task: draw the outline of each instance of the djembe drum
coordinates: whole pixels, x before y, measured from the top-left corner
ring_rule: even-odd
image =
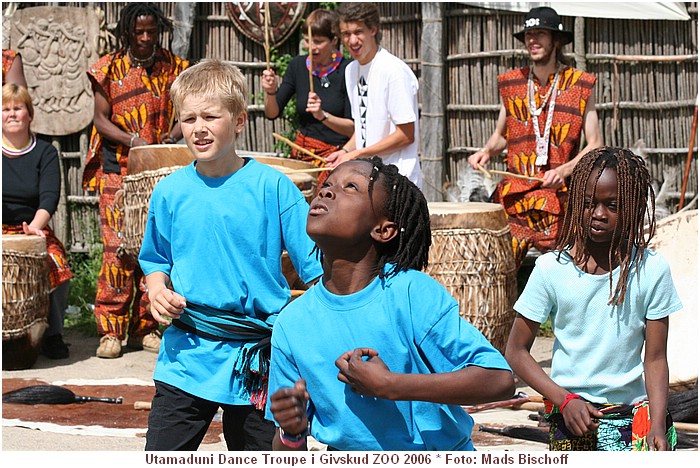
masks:
[[[162,179],[176,170],[192,162],[193,157],[186,145],[166,144],[164,145],[149,145],[130,148],[127,166],[127,173],[124,177],[121,191],[123,216],[123,236],[121,249],[127,254],[138,257],[147,221],[149,204],[152,192],[156,184]]]
[[[15,235],[2,235],[2,370],[15,370],[31,368],[37,360],[43,335],[48,326],[49,300],[50,285],[46,241],[39,236],[17,234]]]
[[[438,202],[429,204],[432,240],[426,272],[444,286],[459,303],[460,315],[475,326],[499,351],[504,352],[515,313],[512,307],[517,297],[516,269],[511,244],[511,235],[504,209],[500,204],[486,203],[449,203]]]

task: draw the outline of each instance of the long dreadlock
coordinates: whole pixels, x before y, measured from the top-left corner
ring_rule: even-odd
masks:
[[[610,265],[616,260],[620,268],[620,275],[613,294],[612,277],[612,268],[609,275],[610,291],[610,304],[620,305],[624,301],[629,273],[633,265],[636,270],[644,257],[645,250],[655,231],[655,200],[650,174],[643,159],[626,148],[601,147],[593,150],[582,157],[575,167],[571,179],[569,201],[557,242],[556,248],[561,253],[578,245],[573,261],[579,265],[584,264],[591,257],[587,245],[587,238],[592,216],[592,210],[586,215],[586,184],[593,171],[597,170],[594,190],[604,169],[608,168],[616,171],[617,183],[618,217],[609,254]]]
[[[382,208],[384,216],[398,225],[399,234],[381,250],[378,265],[381,277],[390,276],[409,269],[422,270],[428,265],[428,254],[431,243],[430,219],[426,200],[419,188],[405,176],[399,174],[398,169],[395,165],[384,164],[381,157],[355,159],[373,165],[368,188],[370,200],[374,189],[377,184],[385,190],[388,196]],[[390,271],[388,275],[384,275],[384,266],[388,263],[396,264],[394,268]]]
[[[173,24],[171,20],[165,16],[160,8],[155,3],[131,2],[122,10],[115,31],[118,42],[119,51],[125,52],[129,49],[130,37],[133,33],[137,17],[145,16],[154,18],[158,27],[159,40],[158,44],[160,47],[160,39],[165,31],[170,32],[170,41],[172,41]]]

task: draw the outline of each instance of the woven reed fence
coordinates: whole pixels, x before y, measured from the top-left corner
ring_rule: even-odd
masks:
[[[595,94],[605,144],[632,147],[639,140],[644,141],[653,177],[660,181],[666,176],[673,178],[673,194],[678,197],[690,139],[692,117],[698,90],[697,2],[687,3],[692,20],[688,21],[651,21],[563,17],[564,25],[578,35],[575,43],[566,47],[565,52],[577,66],[598,76]],[[499,105],[496,78],[498,74],[527,63],[527,57],[521,44],[511,36],[521,27],[523,14],[447,3],[440,6],[442,39],[434,40],[443,49],[443,63],[434,63],[422,56],[423,6],[418,2],[392,3],[379,3],[382,19],[382,46],[403,59],[421,80],[421,101],[434,84],[422,82],[422,68],[428,65],[441,69],[444,113],[438,113],[444,124],[444,135],[431,135],[430,164],[439,159],[442,180],[456,180],[467,167],[467,156],[484,144],[494,129]],[[244,150],[272,152],[275,141],[270,134],[286,129],[283,120],[270,121],[262,114],[260,77],[265,64],[264,48],[243,35],[230,23],[224,2],[198,2],[196,8],[188,58],[194,62],[206,56],[234,61],[246,75],[249,92],[249,122],[238,146]],[[80,181],[86,153],[88,128],[78,134],[52,139],[61,152],[64,176],[64,199],[55,220],[59,234],[72,250],[85,250],[99,235],[96,197],[83,193]],[[95,2],[88,5],[104,11],[107,25],[114,27],[125,2]],[[686,203],[697,194],[697,150],[693,148],[693,163],[686,192]],[[298,54],[300,37],[297,33],[280,47],[278,53]],[[165,14],[172,18],[175,6],[173,2],[158,2]],[[309,2],[306,6],[307,13],[321,5]],[[61,5],[85,7],[86,3],[70,2]]]

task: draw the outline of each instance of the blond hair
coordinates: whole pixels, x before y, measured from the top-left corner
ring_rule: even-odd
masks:
[[[208,100],[218,99],[229,111],[234,118],[246,111],[246,103],[247,89],[244,76],[238,67],[229,62],[216,59],[204,59],[195,65],[185,70],[177,77],[172,86],[170,92],[176,110],[178,114],[187,96],[196,95]]]

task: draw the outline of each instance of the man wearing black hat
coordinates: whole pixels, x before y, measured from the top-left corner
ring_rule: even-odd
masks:
[[[603,145],[595,107],[593,88],[596,80],[594,76],[570,66],[560,49],[573,40],[573,33],[564,29],[558,13],[550,7],[536,7],[527,14],[522,30],[513,36],[524,43],[532,63],[522,68],[508,71],[498,77],[498,86],[502,101],[496,129],[483,148],[470,156],[469,161],[473,168],[486,165],[492,156],[498,155],[507,148],[508,172],[541,178],[541,182],[506,176],[497,186],[492,199],[504,205],[513,237],[513,246],[518,268],[532,245],[543,253],[554,247],[567,196],[565,184],[579,158],[590,150]],[[582,134],[587,145],[579,152]]]

